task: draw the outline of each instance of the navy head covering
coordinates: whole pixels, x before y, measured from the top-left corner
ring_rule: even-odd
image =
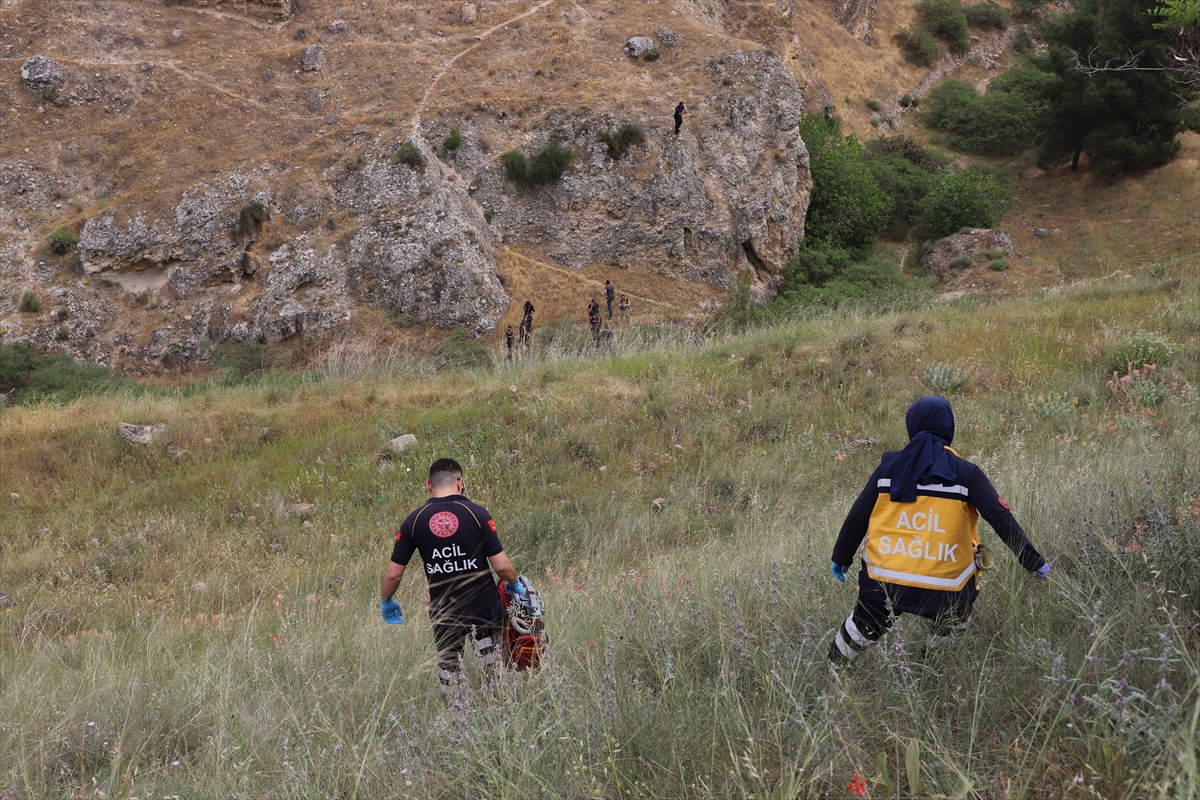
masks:
[[[906,424],[911,443],[898,453],[892,463],[890,497],[895,502],[915,502],[918,479],[934,477],[954,481],[958,472],[950,462],[945,446],[952,442],[954,434],[954,418],[950,403],[944,398],[936,396],[925,396],[911,405],[906,414]]]

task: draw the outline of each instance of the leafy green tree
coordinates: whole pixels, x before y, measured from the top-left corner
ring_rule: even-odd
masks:
[[[920,0],[916,7],[923,27],[931,33],[946,42],[951,53],[959,54],[966,53],[970,46],[970,37],[967,17],[959,0]]]
[[[1057,78],[1043,90],[1049,107],[1038,165],[1048,169],[1070,160],[1072,170],[1076,170],[1082,153],[1107,170],[1167,164],[1181,146],[1175,139],[1185,123],[1179,95],[1190,87],[1180,85],[1169,68],[1173,68],[1170,31],[1155,28],[1156,0],[1080,0],[1071,11],[1051,18],[1044,23],[1043,36],[1052,44],[1048,52],[1035,60],[1035,65]]]
[[[964,228],[992,228],[1012,205],[1012,195],[1010,190],[996,181],[995,176],[970,172],[940,176],[921,204],[928,236],[935,239],[950,235]]]
[[[882,190],[892,201],[892,211],[888,226],[895,229],[918,221],[921,213],[921,202],[933,185],[937,174],[941,172],[942,162],[938,155],[913,140],[903,136],[895,136],[872,139],[865,148],[867,165]]]
[[[804,115],[800,127],[800,134],[808,149],[813,186],[806,221],[805,245],[820,242],[850,249],[862,249],[872,245],[887,225],[891,214],[892,204],[865,163],[862,148],[855,135],[842,136],[839,119],[816,115]]]

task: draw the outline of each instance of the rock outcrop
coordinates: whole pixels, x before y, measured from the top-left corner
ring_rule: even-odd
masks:
[[[920,262],[928,274],[935,276],[941,281],[945,281],[956,272],[967,269],[979,261],[983,261],[981,254],[1000,252],[1007,257],[1013,255],[1013,247],[1007,234],[1003,230],[974,229],[969,231],[958,233],[936,241],[922,257]]]
[[[456,170],[471,182],[475,203],[496,212],[492,225],[501,240],[533,243],[551,259],[574,270],[598,263],[653,272],[678,280],[730,286],[747,271],[757,292],[767,297],[779,283],[784,265],[800,246],[811,187],[807,150],[797,131],[805,101],[794,79],[775,55],[762,50],[754,53],[730,52],[706,65],[710,90],[697,104],[710,119],[703,127],[686,124],[678,137],[673,133],[668,108],[662,110],[667,125],[648,128],[646,144],[632,148],[625,157],[614,161],[596,134],[617,130],[622,121],[610,116],[582,117],[564,121],[555,129],[536,133],[523,148],[530,152],[556,139],[575,153],[573,168],[555,185],[524,195],[506,180],[500,166],[477,147],[466,147],[456,158]],[[468,143],[486,134],[494,139],[504,132],[469,122],[462,133]]]

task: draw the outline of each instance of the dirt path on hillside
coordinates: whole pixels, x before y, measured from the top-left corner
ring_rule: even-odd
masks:
[[[411,127],[414,132],[419,128],[421,117],[430,95],[442,78],[459,59],[483,45],[487,37],[515,22],[530,16],[553,4],[557,0],[544,0],[532,8],[503,22],[497,24],[475,36],[475,43],[456,54],[436,73],[428,86],[416,108],[410,121]]]

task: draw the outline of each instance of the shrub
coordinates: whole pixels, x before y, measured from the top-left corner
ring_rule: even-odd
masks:
[[[43,309],[43,305],[37,296],[31,291],[25,291],[22,296],[20,301],[18,307],[21,312],[32,313],[40,313]]]
[[[950,144],[960,150],[987,155],[1011,155],[1022,151],[1037,140],[1049,109],[1045,100],[1048,82],[1053,80],[1053,76],[1031,67],[1020,67],[1010,70],[992,82],[989,93],[980,97],[972,85],[957,80],[947,81],[931,92],[932,103],[926,120],[935,127],[948,132]]]
[[[285,358],[282,353],[278,352],[261,342],[241,337],[231,337],[218,344],[214,350],[210,362],[213,368],[222,373],[223,383],[236,384],[257,376],[277,366],[284,366]]]
[[[642,127],[634,122],[623,125],[616,133],[600,133],[597,137],[599,141],[607,145],[609,157],[615,160],[624,155],[631,146],[644,144],[645,136]]]
[[[553,141],[537,153],[530,162],[519,150],[508,150],[500,156],[507,178],[525,191],[557,181],[569,165],[573,154],[569,149],[563,148]]]
[[[873,98],[868,100],[866,104],[869,109],[874,112],[880,111],[882,105],[880,99]]]
[[[1176,359],[1180,348],[1162,337],[1146,333],[1135,333],[1121,339],[1115,347],[1108,353],[1106,361],[1109,371],[1125,374],[1135,369],[1141,369],[1147,365],[1168,366]]]
[[[463,327],[457,327],[452,330],[449,338],[438,345],[433,354],[438,367],[444,369],[467,369],[491,366],[493,362],[492,350],[482,343],[471,338]]]
[[[872,139],[865,147],[866,156],[869,160],[877,157],[893,155],[901,157],[915,166],[931,173],[939,172],[950,161],[944,154],[926,147],[917,141],[901,135]]]
[[[917,5],[917,11],[923,27],[935,36],[946,41],[951,53],[960,54],[967,52],[970,45],[970,36],[966,16],[959,0],[920,0]]]
[[[964,108],[970,107],[978,98],[978,93],[972,84],[956,79],[949,79],[935,87],[929,93],[930,101],[924,114],[924,118],[929,125],[938,129],[945,129],[951,117],[958,114]]]
[[[13,403],[29,403],[47,400],[65,402],[125,385],[124,381],[114,377],[107,367],[75,362],[64,354],[46,355],[39,353],[30,342],[19,342],[11,345],[0,345],[0,393],[8,394]]]
[[[404,164],[413,169],[418,169],[424,167],[427,161],[417,145],[411,140],[407,140],[400,144],[393,154],[391,160],[392,164]]]
[[[551,142],[534,156],[530,170],[530,176],[535,185],[544,185],[558,181],[569,165],[572,158],[572,153],[569,149],[563,148],[555,142]]]
[[[849,300],[872,300],[887,295],[896,295],[906,290],[906,283],[893,260],[878,255],[860,259],[851,251],[825,243],[806,244],[785,266],[785,281],[780,293],[782,300],[786,303],[835,307]]]
[[[964,12],[969,25],[979,28],[989,28],[999,30],[1006,30],[1011,20],[1011,16],[1008,10],[995,2],[983,2],[965,6]]]
[[[1017,18],[1028,20],[1037,18],[1040,14],[1047,0],[1014,0],[1014,6]]]
[[[483,214],[486,222],[489,224],[493,221],[495,214],[494,209],[488,208],[483,210]]]
[[[445,138],[443,143],[445,150],[452,153],[458,150],[462,144],[461,134],[458,128],[452,128],[449,133]]]
[[[78,244],[78,239],[67,226],[60,226],[51,233],[49,239],[50,248],[56,255],[64,255]]]
[[[888,153],[869,157],[866,164],[881,190],[891,201],[891,211],[888,221],[889,228],[919,221],[921,211],[921,203],[934,184],[935,174],[915,165],[900,154]]]
[[[903,108],[908,108],[913,105],[914,95],[910,93],[906,93],[900,97],[899,101],[899,105]]]
[[[660,49],[657,44],[653,45],[645,52],[643,57],[645,61],[652,61],[656,60],[660,57],[661,53]]]
[[[1009,261],[1004,258],[999,258],[991,260],[990,264],[990,269],[994,271],[1006,271],[1009,267]]]
[[[527,188],[530,184],[529,172],[530,174],[529,164],[524,154],[514,149],[501,153],[500,160],[504,168],[508,180],[523,188]]]
[[[911,30],[907,28],[902,28],[894,35],[894,39],[899,46],[907,60],[919,66],[930,67],[940,59],[941,52],[936,38],[931,34],[923,29]]]
[[[996,249],[987,251],[986,258],[994,260],[996,259],[1000,259],[1005,257],[1005,252],[1002,250]]]
[[[1157,405],[1165,399],[1169,392],[1168,387],[1164,384],[1153,380],[1156,366],[1152,364],[1143,369],[1132,369],[1128,374],[1120,376],[1114,371],[1113,378],[1106,383],[1111,396],[1128,401],[1134,405],[1149,408]]]
[[[865,162],[862,149],[855,135],[841,136],[840,120],[815,114],[802,116],[799,132],[809,151],[813,187],[806,219],[805,243],[827,242],[837,247],[849,249],[859,249],[870,246],[887,226],[892,212],[892,202],[884,193]]]
[[[968,256],[963,255],[955,258],[950,261],[948,265],[951,269],[964,269],[970,267],[972,263],[972,259]]]
[[[266,207],[259,202],[252,202],[242,208],[239,212],[238,217],[231,229],[231,236],[238,241],[256,234],[261,231],[263,225],[268,218]]]
[[[967,172],[954,175],[939,176],[922,204],[928,236],[937,239],[950,235],[963,228],[991,228],[1012,205],[1012,195],[1009,189],[999,184],[993,176]]]
[[[1068,417],[1075,413],[1079,404],[1079,398],[1070,396],[1065,393],[1051,393],[1047,396],[1038,395],[1036,401],[1030,405],[1044,418],[1048,419]]]
[[[921,380],[923,384],[931,389],[945,393],[958,393],[973,379],[974,375],[962,371],[953,365],[949,364],[931,365],[924,370]]]

